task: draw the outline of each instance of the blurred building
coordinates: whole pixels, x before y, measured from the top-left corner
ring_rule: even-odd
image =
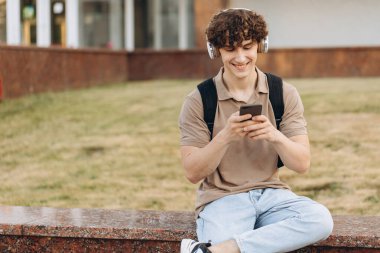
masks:
[[[59,46],[76,48],[81,47],[98,47],[119,49],[126,48],[132,50],[136,48],[152,48],[156,49],[169,48],[177,48],[186,49],[195,47],[194,32],[194,1],[190,0],[0,0],[0,42],[15,45]]]
[[[264,15],[268,23],[269,28],[270,44],[271,48],[320,48],[343,47],[367,47],[380,46],[380,31],[379,27],[380,21],[380,1],[376,0],[264,0],[229,0],[229,6],[251,8]]]
[[[281,0],[176,0],[0,0],[0,44],[20,45],[55,46],[77,48],[90,47],[134,50],[142,48],[161,49],[171,48],[178,49],[205,48],[204,30],[212,14],[224,8],[237,7],[251,8],[264,15],[268,23],[270,32],[270,48],[300,48],[376,46],[380,46],[380,33],[378,27],[380,20],[380,1],[376,0]]]

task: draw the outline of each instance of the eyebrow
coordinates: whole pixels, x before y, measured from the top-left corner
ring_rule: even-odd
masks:
[[[241,44],[240,46],[238,45],[234,45],[230,46],[232,45],[227,45],[227,44],[221,47],[224,48],[233,49],[237,47],[244,47],[253,45],[255,42],[256,41],[252,40],[251,41],[245,44]]]
[[[242,47],[247,46],[254,44],[254,41],[253,40],[245,44],[242,44]]]

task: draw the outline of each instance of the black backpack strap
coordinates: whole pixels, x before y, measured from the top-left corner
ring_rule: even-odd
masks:
[[[282,79],[279,77],[269,73],[266,73],[268,81],[269,91],[269,98],[275,115],[276,125],[278,130],[280,128],[280,124],[282,120],[282,117],[284,113],[283,89],[283,86]]]
[[[281,78],[277,76],[270,73],[265,73],[267,77],[269,89],[269,97],[274,113],[276,122],[276,126],[279,131],[280,127],[280,124],[282,120],[282,117],[284,113],[284,109],[283,90],[283,83]],[[285,165],[283,163],[281,160],[279,156],[277,167],[279,168]]]
[[[212,78],[210,78],[199,84],[197,87],[201,95],[202,99],[204,114],[204,119],[210,132],[210,141],[212,138],[213,130],[216,111],[217,105],[217,93],[215,85]]]

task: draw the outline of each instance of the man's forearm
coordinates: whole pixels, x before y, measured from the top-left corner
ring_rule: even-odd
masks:
[[[278,131],[276,140],[273,144],[281,159],[286,167],[299,173],[306,173],[310,166],[310,154],[309,141],[307,135],[293,136],[295,137],[288,138]]]
[[[185,170],[185,174],[189,181],[195,184],[202,180],[216,170],[227,149],[229,143],[225,135],[222,131],[216,135],[209,144],[202,148],[190,147],[189,146],[183,147],[181,149],[183,164]]]

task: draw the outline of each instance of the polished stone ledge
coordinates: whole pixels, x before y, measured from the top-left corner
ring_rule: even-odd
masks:
[[[84,240],[107,240],[111,239],[116,240],[143,241],[178,242],[184,238],[196,238],[194,212],[164,211],[145,211],[123,210],[63,208],[7,206],[0,206],[0,237],[19,238],[38,238],[47,237],[51,239],[62,240],[62,238],[80,238]],[[334,231],[329,238],[313,246],[317,248],[353,248],[368,249],[368,251],[354,251],[358,252],[380,252],[380,216],[334,216]]]
[[[151,240],[174,241],[195,236],[194,214],[190,212],[177,212],[147,211],[94,209],[83,209],[75,208],[71,209],[59,208],[37,207],[5,206],[0,207],[0,235],[46,236],[53,237],[66,237],[87,238],[110,239]]]

